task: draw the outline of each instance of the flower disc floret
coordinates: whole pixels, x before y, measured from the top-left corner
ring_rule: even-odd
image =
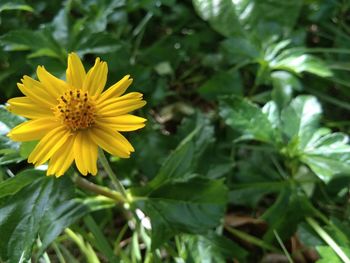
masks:
[[[93,99],[89,96],[87,92],[80,89],[76,89],[74,90],[70,90],[66,92],[58,98],[58,105],[54,109],[54,113],[57,118],[66,126],[73,131],[80,129],[85,129],[92,126],[95,121],[95,103]]]

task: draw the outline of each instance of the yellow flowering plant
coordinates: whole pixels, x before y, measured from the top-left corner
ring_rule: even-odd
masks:
[[[62,176],[74,161],[79,172],[83,175],[91,174],[96,176],[98,152],[99,147],[113,155],[123,158],[128,158],[135,149],[120,132],[133,131],[144,127],[146,119],[128,113],[140,108],[146,104],[141,93],[135,92],[124,94],[132,82],[130,75],[126,76],[103,92],[106,83],[108,70],[107,63],[97,58],[93,67],[86,73],[83,65],[77,54],[71,53],[68,57],[68,66],[66,72],[66,82],[50,74],[42,65],[37,68],[37,75],[39,80],[35,80],[28,76],[24,76],[18,86],[24,96],[10,99],[8,103],[8,110],[29,119],[11,130],[8,135],[12,140],[21,142],[39,140],[37,145],[29,156],[28,162],[33,163],[37,166],[41,165],[48,161],[47,175]]]

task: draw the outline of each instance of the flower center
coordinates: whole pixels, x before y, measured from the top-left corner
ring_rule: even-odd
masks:
[[[74,131],[81,129],[85,129],[93,125],[95,118],[95,105],[93,100],[89,96],[87,92],[79,89],[74,89],[66,92],[58,98],[58,105],[53,109],[55,116],[59,119],[69,128]]]

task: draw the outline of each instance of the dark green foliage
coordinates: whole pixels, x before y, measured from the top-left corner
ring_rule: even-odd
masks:
[[[350,174],[349,115],[350,5],[348,1],[266,0],[141,0],[73,0],[59,1],[5,0],[0,2],[0,106],[0,261],[22,262],[31,258],[35,262],[142,262],[265,262],[275,256],[291,257],[297,262],[346,262],[346,257],[350,258],[350,211],[348,201]],[[65,79],[66,61],[69,52],[77,52],[88,69],[97,56],[109,64],[107,88],[128,73],[135,80],[129,90],[143,92],[148,105],[136,114],[148,119],[145,129],[127,136],[137,150],[128,160],[110,157],[112,167],[127,189],[129,204],[124,204],[80,188],[75,180],[74,166],[60,179],[46,177],[42,171],[33,169],[25,160],[37,142],[16,143],[5,135],[24,119],[9,113],[5,108],[7,99],[21,95],[15,84],[25,75],[35,77],[36,66],[41,65],[58,77]],[[97,185],[112,187],[102,168],[96,177],[86,178]],[[319,258],[311,257],[307,250],[314,252]]]

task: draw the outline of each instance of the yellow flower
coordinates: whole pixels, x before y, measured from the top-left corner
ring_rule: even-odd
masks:
[[[144,127],[146,119],[128,114],[132,111],[143,107],[146,103],[142,98],[142,93],[134,92],[123,95],[127,88],[132,83],[129,74],[103,92],[107,77],[107,63],[97,58],[93,67],[86,73],[81,60],[74,52],[68,55],[68,67],[66,73],[66,82],[53,76],[42,66],[37,67],[38,81],[26,76],[22,78],[22,83],[18,83],[18,87],[25,96],[10,99],[8,109],[14,113],[30,119],[14,128],[8,135],[14,141],[25,141],[40,140],[28,158],[28,162],[33,163],[37,166],[43,164],[49,160],[47,175],[62,176],[74,161],[81,174],[86,175],[90,173],[96,176],[97,170],[98,146],[113,155],[123,158],[128,158],[134,149],[127,139],[118,132],[136,130]]]

